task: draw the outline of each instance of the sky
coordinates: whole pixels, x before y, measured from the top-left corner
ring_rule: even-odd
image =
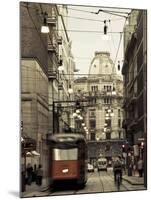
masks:
[[[122,67],[123,55],[123,34],[120,33],[123,32],[123,29],[126,19],[125,17],[116,16],[111,14],[100,12],[97,14],[88,13],[91,12],[97,12],[99,9],[124,12],[130,12],[130,9],[109,8],[101,7],[93,7],[79,6],[70,5],[68,8],[68,23],[67,30],[69,37],[72,42],[72,52],[75,59],[76,67],[79,71],[80,74],[87,74],[91,62],[94,56],[95,51],[109,51],[111,55],[111,59],[115,62],[116,67],[119,59]],[[108,32],[116,32],[114,33],[108,33],[110,39],[107,41],[102,40],[102,37],[104,29],[104,20],[107,20]],[[119,42],[120,46],[119,51],[118,50]],[[121,37],[121,44],[120,42]],[[123,15],[126,16],[128,15]]]

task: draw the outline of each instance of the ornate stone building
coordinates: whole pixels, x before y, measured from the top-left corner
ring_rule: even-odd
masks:
[[[86,99],[89,103],[85,113],[85,122],[89,132],[87,136],[88,141],[93,145],[92,143],[97,143],[98,147],[94,146],[94,155],[89,156],[96,157],[101,154],[107,157],[112,157],[121,154],[121,147],[124,142],[125,144],[124,138],[125,140],[125,134],[124,136],[122,127],[123,113],[122,105],[123,99],[123,85],[122,76],[117,73],[109,52],[95,52],[94,58],[93,58],[91,63],[89,69],[88,77],[83,77],[75,80],[75,92],[78,99]],[[90,155],[93,152],[92,147]]]

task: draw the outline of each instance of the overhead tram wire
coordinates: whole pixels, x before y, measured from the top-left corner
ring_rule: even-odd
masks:
[[[92,73],[94,74],[85,73],[82,73],[74,72],[73,76],[85,76],[83,75],[87,76],[92,75],[97,75],[95,76],[100,75],[102,75],[98,73],[96,74]],[[35,69],[28,69],[28,71],[34,72],[38,72],[43,76],[40,72],[39,70]],[[32,80],[36,80],[36,78],[34,78],[31,76],[25,76],[27,77],[23,76],[26,78],[30,78]],[[27,68],[25,67],[30,68],[30,66],[22,65],[21,66],[21,67],[25,68]],[[71,73],[64,73],[64,75],[71,75]],[[129,74],[134,74],[134,72],[128,72],[126,73]],[[144,70],[142,71],[145,73],[148,71]],[[140,72],[142,70],[141,68]],[[138,71],[135,72],[136,74],[137,72]]]
[[[99,20],[87,18],[78,17],[68,16],[62,15],[63,17],[68,18],[76,19],[83,20],[94,21],[99,22],[103,22],[101,23],[105,22],[103,20]]]
[[[90,18],[76,17],[72,16],[62,15],[62,17],[75,19],[82,20],[93,21],[100,22],[104,23],[104,20],[90,19]],[[121,21],[121,18],[116,18],[118,19],[109,19],[105,21]]]
[[[84,33],[105,33],[103,31],[99,31],[95,30],[96,31],[84,30],[79,30],[73,29],[69,30],[69,29],[65,31],[71,32],[75,32]],[[122,33],[123,32],[113,31],[112,32],[110,31],[107,33],[118,34]],[[63,31],[65,30],[60,29],[56,30],[54,31]]]
[[[68,7],[68,10],[72,10],[82,12],[93,14],[97,14],[95,12],[86,10],[76,9]],[[118,13],[123,14],[129,14],[129,12],[125,12],[119,11],[109,10],[99,9],[98,12],[99,10],[103,12],[103,11],[108,12]],[[119,8],[111,8],[114,9],[121,9]],[[105,9],[106,9],[106,8],[105,7]],[[122,7],[122,9],[123,9],[123,8]]]

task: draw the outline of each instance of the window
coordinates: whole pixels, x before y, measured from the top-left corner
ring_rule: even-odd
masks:
[[[120,109],[118,109],[118,117],[120,117]]]
[[[112,99],[110,98],[104,98],[104,104],[111,104],[112,103]]]
[[[107,119],[109,120],[105,120],[105,124],[107,124],[107,127],[111,127],[111,119]]]
[[[70,149],[54,149],[53,152],[53,160],[77,160],[78,154],[78,149],[77,148],[74,148]]]
[[[95,129],[96,127],[96,121],[95,120],[91,120],[89,121],[90,129]]]
[[[94,109],[90,110],[89,111],[89,115],[93,117],[96,115],[96,110]]]
[[[92,105],[96,105],[96,98],[91,98],[89,102],[91,106]]]
[[[109,132],[107,133],[106,134],[106,139],[109,140],[111,139],[111,133]]]
[[[94,91],[92,92],[97,91],[98,91],[98,86],[91,86],[91,91]]]
[[[121,119],[118,119],[118,126],[120,129],[121,125]]]
[[[110,85],[104,85],[104,91],[111,91],[112,90],[112,86]]]

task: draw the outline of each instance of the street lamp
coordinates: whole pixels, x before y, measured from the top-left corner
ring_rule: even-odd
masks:
[[[102,35],[102,39],[105,40],[109,40],[109,35],[108,37],[107,32],[108,26],[106,24],[106,20],[104,20],[104,34]]]
[[[80,110],[78,108],[76,111],[77,114],[80,114]]]
[[[77,113],[73,113],[73,117],[77,117]]]

